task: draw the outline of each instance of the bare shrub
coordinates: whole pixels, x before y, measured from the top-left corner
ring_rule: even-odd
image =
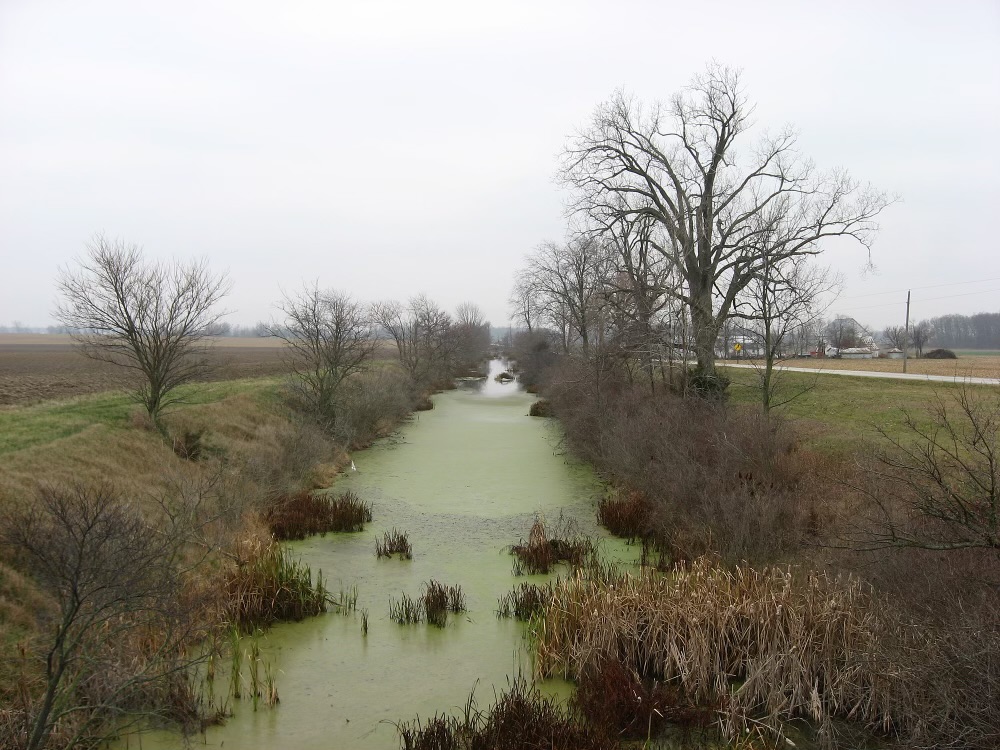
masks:
[[[24,658],[42,660],[40,692],[22,696],[20,711],[24,748],[44,748],[55,731],[66,746],[114,735],[109,719],[127,722],[131,717],[155,715],[177,719],[198,714],[198,706],[161,701],[162,695],[177,694],[179,677],[197,658],[186,656],[189,647],[201,634],[199,619],[186,612],[182,599],[186,529],[173,527],[170,523],[153,524],[111,485],[39,486],[34,503],[1,519],[0,532],[16,559],[57,603],[58,613],[43,629],[47,634],[40,650],[25,649]]]
[[[387,435],[408,416],[412,406],[411,387],[409,381],[402,373],[388,369],[377,369],[355,375],[344,383],[338,403],[336,420],[333,434],[343,444],[359,449],[369,446],[376,439]]]
[[[947,349],[938,348],[925,353],[924,358],[931,359],[956,359],[958,358],[954,351]]]
[[[809,531],[809,504],[801,502],[800,495],[807,492],[812,499],[824,488],[799,465],[792,435],[780,419],[702,399],[686,399],[667,393],[653,393],[612,380],[598,387],[591,374],[565,362],[548,391],[571,448],[616,484],[642,494],[650,502],[649,527],[669,543],[677,559],[689,559],[712,551],[731,563],[774,560],[797,549]]]

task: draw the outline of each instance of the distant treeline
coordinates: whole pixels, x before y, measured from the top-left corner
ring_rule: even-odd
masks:
[[[954,314],[933,318],[929,321],[932,327],[930,342],[935,347],[978,349],[1000,349],[1000,312],[993,313],[980,313],[969,316]]]

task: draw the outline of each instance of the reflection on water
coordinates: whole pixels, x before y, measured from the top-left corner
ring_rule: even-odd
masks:
[[[358,586],[358,607],[369,611],[369,635],[362,637],[360,616],[331,613],[299,623],[276,626],[263,638],[265,655],[276,671],[281,704],[255,713],[247,702],[235,704],[235,716],[223,727],[211,728],[197,743],[230,748],[397,748],[398,742],[394,722],[459,710],[475,685],[482,706],[520,670],[530,673],[521,624],[496,618],[497,598],[516,584],[506,547],[526,537],[536,512],[551,520],[562,514],[577,521],[584,532],[597,533],[593,512],[599,485],[591,470],[564,457],[558,447],[558,435],[548,420],[526,417],[532,398],[515,383],[502,384],[493,379],[506,365],[494,360],[488,377],[476,385],[434,396],[435,409],[421,413],[402,429],[398,438],[354,455],[357,471],[342,475],[333,491],[353,490],[374,506],[374,522],[359,534],[329,534],[292,545],[312,569],[321,568],[331,590]],[[444,630],[425,625],[399,626],[388,618],[388,601],[404,592],[414,597],[429,578],[464,588],[469,612],[450,619]],[[413,561],[375,559],[375,537],[394,527],[408,532],[413,549]],[[142,748],[176,747],[178,738],[162,733],[142,736]],[[609,550],[625,551],[607,541]]]
[[[503,372],[511,372],[512,362],[500,359],[490,360],[488,376],[473,378],[463,378],[456,381],[459,388],[463,390],[476,392],[484,396],[492,398],[509,396],[523,391],[517,380],[506,382],[499,382],[496,377]]]

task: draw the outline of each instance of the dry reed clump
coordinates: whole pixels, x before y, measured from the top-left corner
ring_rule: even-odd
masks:
[[[645,536],[650,527],[651,505],[644,494],[636,490],[620,489],[609,495],[602,498],[599,502],[597,515],[599,523],[616,536],[629,539],[634,539]]]
[[[303,490],[280,499],[266,512],[264,518],[272,533],[279,540],[299,540],[311,535],[332,532],[358,532],[363,530],[364,524],[372,521],[372,507],[350,491],[334,497]]]
[[[576,533],[571,524],[559,522],[556,533],[562,535],[549,538],[542,520],[537,518],[530,529],[528,542],[510,546],[509,553],[515,557],[514,570],[515,575],[548,573],[555,564],[562,562],[568,563],[573,570],[583,567],[595,556],[595,546],[591,540]]]
[[[384,557],[389,558],[396,554],[401,559],[412,560],[412,548],[406,532],[401,532],[393,528],[391,531],[384,532],[382,539],[376,539],[376,554],[378,558]]]
[[[497,617],[514,618],[521,621],[528,621],[533,617],[542,613],[550,604],[552,597],[554,584],[552,582],[542,585],[524,583],[498,599]]]
[[[302,619],[325,611],[329,597],[319,574],[314,587],[310,568],[292,558],[288,549],[273,541],[252,537],[235,544],[233,552],[236,558],[235,564],[224,577],[225,599],[223,619],[244,633],[252,633],[259,628],[265,628],[278,621]]]
[[[415,600],[404,593],[399,600],[390,600],[389,613],[391,619],[400,624],[416,624],[426,619],[428,623],[437,627],[444,627],[447,623],[448,612],[457,613],[466,611],[465,597],[460,585],[446,585],[432,579],[424,584],[424,594]]]
[[[414,721],[397,725],[402,750],[523,750],[527,748],[551,750],[611,750],[618,746],[614,740],[588,729],[559,707],[553,699],[542,695],[522,678],[518,678],[486,711],[477,709],[473,695],[469,697],[462,716],[436,715],[426,722]]]
[[[545,399],[539,399],[531,404],[528,415],[534,417],[549,417],[553,416],[550,402]]]
[[[752,725],[765,724],[780,735],[782,722],[802,716],[817,723],[821,735],[830,735],[834,718],[846,718],[885,734],[903,733],[927,720],[914,712],[908,673],[893,657],[899,649],[919,647],[915,634],[894,622],[866,585],[851,579],[832,579],[813,573],[799,582],[789,570],[737,568],[728,571],[700,559],[689,565],[679,565],[667,576],[651,573],[602,581],[579,576],[555,584],[552,601],[534,628],[539,673],[587,680],[589,672],[616,660],[642,680],[657,680],[673,692],[674,705],[718,709],[719,730],[729,739],[743,735]]]
[[[587,668],[578,679],[577,688],[571,700],[574,714],[592,730],[625,740],[637,740],[660,736],[667,724],[687,729],[708,727],[716,721],[718,707],[713,705],[695,705],[686,699],[678,686],[655,680],[642,679],[637,672],[624,666],[618,659],[601,659]]]

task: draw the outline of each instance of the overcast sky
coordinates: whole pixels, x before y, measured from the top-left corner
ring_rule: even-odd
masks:
[[[248,324],[271,317],[280,294],[312,279],[370,301],[425,293],[449,309],[465,299],[478,303],[495,324],[505,324],[512,274],[524,255],[540,242],[564,237],[566,193],[554,178],[557,157],[572,132],[586,125],[595,107],[621,86],[646,101],[673,95],[711,60],[740,68],[760,127],[797,126],[800,148],[823,168],[841,167],[902,199],[884,213],[872,257],[878,273],[863,274],[864,249],[839,245],[825,257],[848,281],[834,309],[877,327],[902,321],[906,288],[914,288],[913,317],[1000,310],[1000,262],[994,225],[1000,214],[1000,2],[970,2],[543,2],[181,2],[0,0],[0,323],[51,324],[57,269],[73,263],[95,231],[138,243],[154,258],[203,256],[233,279],[231,322]]]

